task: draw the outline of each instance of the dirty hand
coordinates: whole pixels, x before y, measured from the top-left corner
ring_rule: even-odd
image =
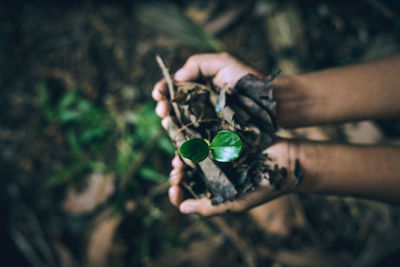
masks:
[[[244,194],[235,198],[232,202],[228,201],[218,205],[214,206],[211,204],[211,200],[207,198],[195,199],[188,199],[184,200],[184,191],[180,184],[185,178],[185,166],[177,155],[172,161],[173,169],[170,174],[170,182],[171,186],[169,190],[169,195],[170,201],[173,205],[178,206],[181,212],[187,214],[199,214],[204,216],[208,216],[220,214],[227,212],[239,212],[247,210],[273,199],[289,191],[290,187],[295,182],[294,171],[294,159],[297,153],[297,144],[284,140],[280,140],[267,149],[268,157],[272,159],[274,163],[287,169],[288,176],[286,182],[280,190],[275,190],[268,182],[262,183],[253,191]]]
[[[214,85],[221,87],[226,83],[231,89],[240,78],[249,73],[262,76],[259,72],[239,61],[227,53],[219,53],[217,54],[202,54],[194,55],[189,58],[181,69],[177,71],[173,77],[176,82],[192,81],[202,77],[212,77]],[[165,129],[168,125],[167,121],[169,118],[167,117],[170,111],[170,106],[167,99],[168,91],[166,81],[163,79],[154,86],[152,94],[153,98],[158,102],[156,109],[156,113],[163,118],[162,125]]]
[[[294,179],[293,177],[288,177],[287,181],[282,190],[278,191],[274,190],[269,184],[265,184],[253,191],[236,198],[233,202],[226,202],[216,206],[211,205],[211,200],[206,198],[198,199],[190,199],[184,200],[184,191],[180,184],[183,180],[185,175],[184,168],[184,164],[177,155],[172,162],[173,168],[170,175],[170,184],[169,195],[171,203],[179,207],[180,211],[187,214],[195,213],[207,216],[223,213],[229,211],[237,212],[246,210],[263,203],[278,196],[288,188]],[[249,73],[262,76],[260,73],[226,53],[218,54],[202,54],[191,56],[180,70],[177,71],[173,77],[176,82],[192,81],[202,77],[212,77],[215,85],[221,87],[225,84],[232,88],[240,78]],[[279,141],[268,149],[268,156],[273,159],[276,163],[287,168],[288,173],[293,173],[294,166],[294,161],[289,161],[289,155],[294,155],[290,150],[293,148],[288,141]],[[166,130],[168,123],[170,107],[167,98],[168,92],[167,85],[165,80],[161,80],[154,87],[152,94],[153,98],[158,102],[156,109],[156,113],[163,118],[162,125]]]

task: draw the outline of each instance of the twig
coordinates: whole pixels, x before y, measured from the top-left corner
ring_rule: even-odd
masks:
[[[256,254],[249,248],[250,246],[240,237],[236,231],[232,229],[232,227],[228,225],[224,219],[220,217],[214,217],[209,219],[212,223],[220,229],[224,236],[228,238],[237,249],[242,255],[244,260],[247,264],[247,266],[252,267],[256,267]],[[182,181],[181,185],[185,187],[194,198],[199,199],[199,197],[186,182]]]
[[[30,229],[33,234],[33,239],[38,247],[42,253],[43,256],[47,263],[51,266],[56,266],[56,260],[51,248],[45,238],[45,234],[36,215],[32,209],[28,208],[28,206],[23,207],[25,208],[20,207],[21,211],[25,214],[25,217],[29,223],[24,227],[30,228]]]
[[[200,197],[193,191],[192,187],[188,184],[187,183],[186,181],[182,181],[181,184],[195,199],[199,199]]]
[[[219,228],[225,237],[227,237],[238,250],[242,255],[248,266],[252,267],[256,267],[256,256],[255,252],[250,249],[248,244],[240,237],[236,231],[232,229],[232,227],[227,224],[224,218],[218,217],[211,217],[210,221]],[[182,180],[181,185],[196,199],[200,198],[193,190],[190,185],[183,181]]]
[[[176,117],[179,123],[182,124],[181,116],[178,105],[175,103],[171,103],[171,100],[175,98],[175,94],[173,81],[169,72],[169,68],[166,65],[164,61],[161,57],[161,56],[157,54],[156,56],[156,60],[158,64],[161,69],[163,75],[167,82],[168,89],[169,93],[170,99],[169,99],[174,111]]]
[[[243,256],[243,258],[246,262],[247,266],[254,267],[256,266],[256,256],[254,252],[248,248],[249,246],[225,221],[223,218],[218,217],[214,217],[209,220],[220,229],[223,234],[227,237]],[[169,73],[169,71],[161,57],[157,54],[156,59],[162,71],[163,75],[167,82],[168,87],[170,96],[170,101],[174,96],[174,87],[172,79]],[[182,133],[181,131],[194,123],[214,120],[218,119],[206,119],[202,120],[196,121],[183,126],[182,128],[178,128],[173,121],[171,122],[168,131],[171,138],[172,128],[176,131],[173,135],[171,139],[175,141],[175,137]],[[180,119],[180,112],[177,103],[171,103],[174,109],[174,111],[180,125],[184,125],[183,124]],[[199,197],[185,181],[180,184],[185,187],[194,198],[198,199]],[[185,139],[185,136],[181,136],[181,138]]]
[[[243,256],[243,260],[246,262],[246,266],[252,267],[256,267],[257,266],[256,261],[257,256],[256,255],[254,251],[255,250],[252,250],[250,245],[240,237],[238,233],[234,230],[227,223],[224,218],[218,217],[214,217],[210,219],[212,220],[211,221],[220,228],[222,232],[232,243],[239,251],[242,255]]]
[[[11,236],[17,247],[30,263],[32,266],[36,267],[40,267],[49,266],[42,261],[39,255],[35,252],[34,248],[30,245],[28,240],[27,239],[21,232],[17,230],[15,226],[11,226],[10,233]]]
[[[17,222],[14,222],[10,227],[10,232],[15,243],[21,251],[31,262],[33,266],[57,266],[55,257],[46,237],[45,232],[42,228],[36,215],[32,209],[25,204],[20,195],[19,188],[16,186],[17,190],[13,191],[14,202],[20,202],[13,215],[13,217],[17,218]]]
[[[176,96],[175,95],[173,84],[173,81],[169,73],[169,69],[166,65],[164,61],[161,57],[161,56],[157,54],[156,57],[157,62],[161,69],[164,77],[166,79],[168,87],[170,98],[171,99],[172,99]]]
[[[218,121],[218,119],[204,119],[200,120],[197,120],[189,123],[185,125],[178,129],[176,133],[175,134],[172,139],[174,140],[174,138],[175,138],[177,134],[181,133],[183,130],[192,125],[196,123],[203,123],[207,122]]]

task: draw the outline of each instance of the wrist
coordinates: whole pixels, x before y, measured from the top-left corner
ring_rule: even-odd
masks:
[[[307,193],[316,193],[320,191],[321,186],[321,182],[318,177],[319,177],[319,166],[321,166],[320,158],[318,155],[318,143],[314,142],[300,141],[293,141],[290,157],[293,163],[298,159],[303,177],[302,181],[295,190],[296,192]]]
[[[288,128],[292,128],[302,126],[309,126],[324,121],[325,114],[325,110],[324,106],[326,105],[323,100],[318,94],[318,90],[314,90],[314,88],[306,85],[312,83],[308,80],[306,75],[284,75],[282,76],[278,76],[271,85],[274,96],[277,102],[276,121],[281,127]]]
[[[301,90],[299,87],[299,81],[296,75],[283,75],[276,78],[271,85],[272,91],[273,89],[273,94],[277,102],[276,118],[277,124],[285,128],[297,126],[295,125],[302,122],[295,118],[298,116],[297,112],[302,112],[302,100],[298,97]]]

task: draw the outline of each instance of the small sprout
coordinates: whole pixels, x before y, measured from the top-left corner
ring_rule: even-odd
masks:
[[[182,157],[189,159],[194,163],[198,163],[204,160],[208,156],[210,149],[216,161],[225,162],[229,162],[234,160],[239,157],[243,150],[243,145],[242,141],[238,135],[234,132],[228,130],[224,130],[217,133],[216,137],[210,142],[204,139],[196,138],[191,139],[184,142],[179,149],[179,152]]]
[[[189,159],[193,162],[196,163],[203,161],[208,155],[209,153],[209,147],[208,145],[203,139],[199,138],[194,138],[184,142],[180,147],[179,149],[179,153],[180,153],[182,157]]]
[[[233,132],[228,130],[224,130],[217,133],[216,137],[212,140],[211,145],[211,149],[214,159],[221,162],[229,162],[234,160],[239,157],[242,152],[243,148],[243,144],[240,138],[237,134]]]

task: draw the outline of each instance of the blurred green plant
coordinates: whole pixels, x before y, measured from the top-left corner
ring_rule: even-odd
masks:
[[[51,99],[50,94],[45,81],[38,83],[38,98],[47,124],[57,127],[59,131],[64,137],[66,145],[71,154],[70,163],[50,179],[49,184],[54,185],[61,185],[68,182],[78,181],[91,172],[114,172],[118,177],[122,177],[128,173],[131,167],[143,154],[140,153],[147,141],[156,138],[154,148],[162,155],[173,156],[175,150],[168,138],[161,132],[160,120],[154,112],[154,102],[145,102],[135,111],[129,111],[123,114],[118,114],[96,106],[80,94],[78,90],[67,91],[55,104]],[[146,161],[131,175],[151,183],[161,183],[167,180],[166,175],[159,172],[152,163]],[[135,179],[129,179],[127,187],[135,189],[139,185]]]
[[[92,172],[114,173],[117,180],[117,190],[111,202],[106,205],[112,205],[113,210],[111,216],[125,215],[125,205],[128,200],[134,200],[138,206],[133,214],[128,215],[129,225],[133,223],[135,227],[126,231],[135,233],[131,245],[136,249],[132,256],[133,266],[140,266],[153,254],[162,251],[166,253],[181,245],[179,233],[175,226],[165,221],[166,216],[164,212],[167,201],[156,202],[154,193],[161,188],[166,193],[168,187],[166,183],[168,177],[159,170],[167,164],[166,157],[172,158],[175,153],[175,149],[160,126],[160,118],[154,113],[155,103],[151,101],[138,104],[130,110],[123,112],[112,111],[94,104],[82,95],[79,90],[67,91],[56,100],[52,98],[52,88],[48,88],[46,82],[42,81],[37,85],[39,102],[43,113],[43,128],[56,128],[57,134],[61,136],[69,156],[62,169],[49,179],[49,185],[59,187],[82,181]],[[160,244],[154,248],[154,243]]]

